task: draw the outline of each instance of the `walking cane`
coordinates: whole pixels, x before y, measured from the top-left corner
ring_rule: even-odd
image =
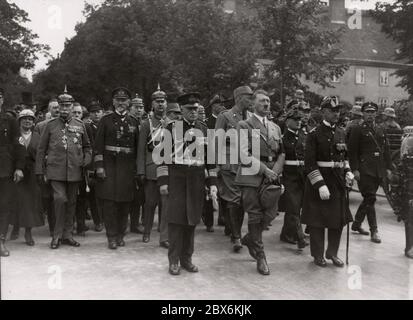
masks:
[[[346,264],[348,267],[349,263],[349,245],[350,227],[350,223],[347,223],[347,230],[346,253]],[[349,187],[346,186],[346,206],[349,207]]]

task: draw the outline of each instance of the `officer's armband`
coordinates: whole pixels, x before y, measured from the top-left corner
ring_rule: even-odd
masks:
[[[159,186],[166,185],[168,185],[169,177],[169,173],[168,166],[166,165],[159,165],[156,170],[157,178],[157,182]]]

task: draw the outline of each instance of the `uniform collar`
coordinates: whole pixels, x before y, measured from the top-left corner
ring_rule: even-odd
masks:
[[[119,113],[116,109],[115,112],[120,118],[124,119],[126,116],[127,115],[127,111],[123,112],[125,113]]]
[[[295,135],[298,135],[298,131],[293,131],[292,129],[288,128],[286,129],[291,133]]]
[[[194,127],[195,125],[195,121],[192,123],[190,123],[187,119],[183,118],[183,119],[189,126]]]
[[[265,125],[266,118],[258,115],[255,113],[254,112],[254,116],[264,125]]]

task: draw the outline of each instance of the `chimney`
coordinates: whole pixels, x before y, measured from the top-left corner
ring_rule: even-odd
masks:
[[[346,24],[347,15],[346,13],[345,4],[345,0],[329,0],[329,4],[330,18],[332,23],[341,24]]]

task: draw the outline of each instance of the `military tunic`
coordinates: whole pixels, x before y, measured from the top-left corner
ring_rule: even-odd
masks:
[[[99,123],[94,147],[95,155],[94,159],[96,168],[105,168],[106,179],[97,183],[96,190],[99,198],[116,202],[132,202],[134,194],[136,171],[137,164],[136,160],[139,131],[138,126],[138,121],[134,118],[127,115],[123,117],[116,112],[114,112],[103,117]]]

